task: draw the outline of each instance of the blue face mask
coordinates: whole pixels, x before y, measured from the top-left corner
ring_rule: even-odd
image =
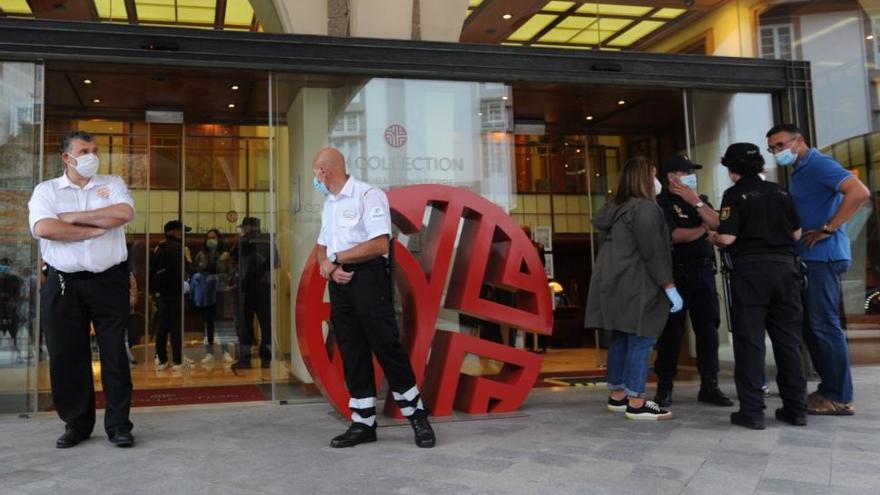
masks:
[[[697,175],[693,174],[683,176],[679,177],[680,182],[684,185],[694,190],[698,189],[697,188]]]
[[[792,150],[787,148],[779,152],[774,155],[777,165],[781,167],[787,167],[793,165],[797,159],[797,155],[791,151]]]
[[[331,193],[330,192],[326,185],[315,177],[313,180],[313,184],[316,191],[321,194],[325,196],[329,195]]]

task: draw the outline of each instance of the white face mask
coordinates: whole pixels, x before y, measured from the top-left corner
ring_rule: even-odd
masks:
[[[78,157],[75,157],[76,163],[75,170],[81,177],[89,178],[93,177],[97,172],[99,168],[99,160],[97,154],[92,153]]]
[[[655,196],[661,194],[662,190],[662,185],[659,180],[655,177],[654,180],[654,188]]]
[[[682,184],[688,187],[693,190],[697,190],[697,176],[694,174],[688,174],[690,175],[681,176],[679,179]]]

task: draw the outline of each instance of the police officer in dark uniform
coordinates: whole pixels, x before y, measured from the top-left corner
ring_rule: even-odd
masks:
[[[697,366],[701,377],[701,386],[698,396],[699,401],[729,408],[734,403],[718,388],[719,357],[718,359],[720,311],[715,281],[715,254],[713,245],[708,240],[709,233],[715,231],[719,225],[718,213],[696,193],[697,177],[693,172],[703,166],[693,163],[684,156],[676,156],[660,168],[666,186],[656,200],[664,212],[672,236],[675,285],[685,300],[685,311],[671,314],[656,346],[657,352],[654,368],[658,381],[655,402],[662,407],[669,407],[672,403],[673,381],[677,372],[678,358],[686,326],[685,315],[689,314],[696,341]]]
[[[393,292],[388,260],[391,220],[387,197],[382,190],[346,174],[344,156],[334,149],[326,147],[317,154],[312,164],[315,190],[326,196],[316,251],[321,275],[329,281],[331,320],[342,358],[346,384],[351,397],[349,404],[352,422],[348,430],[331,441],[331,448],[351,447],[362,443],[376,441],[376,387],[372,362],[374,356],[383,369],[394,399],[402,414],[411,422],[417,447],[429,448],[435,446],[435,435],[422,402],[409,359],[400,341],[392,300]]]
[[[735,380],[741,409],[731,414],[731,424],[754,429],[764,429],[764,399],[762,391],[765,355],[765,327],[770,337],[777,367],[777,380],[783,404],[775,413],[778,420],[797,426],[806,426],[806,382],[801,359],[802,317],[801,289],[803,279],[794,245],[801,235],[799,219],[790,194],[776,183],[764,181],[759,175],[763,170],[764,160],[757,145],[748,143],[735,143],[728,148],[722,160],[735,184],[726,191],[723,198],[717,242],[727,246],[732,260],[732,330],[735,361]]]

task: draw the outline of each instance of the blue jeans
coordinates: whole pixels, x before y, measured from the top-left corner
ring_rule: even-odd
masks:
[[[839,310],[841,298],[841,287],[840,276],[850,268],[850,260],[824,262],[806,261],[808,285],[804,298],[805,318],[804,339],[806,343],[815,369],[822,380],[817,390],[824,398],[837,402],[851,402],[853,398],[853,389],[850,365],[850,359],[846,335],[841,325]]]
[[[649,364],[649,359],[652,348],[657,339],[649,337],[643,337],[614,330],[611,335],[611,344],[608,352],[607,375],[608,388],[613,391],[624,390],[629,397],[639,398],[644,396]]]

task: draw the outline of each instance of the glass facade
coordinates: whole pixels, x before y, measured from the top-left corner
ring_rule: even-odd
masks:
[[[497,27],[497,32],[476,31],[498,0],[470,1],[460,41],[546,48],[764,58],[810,61],[812,97],[807,115],[792,115],[783,92],[640,85],[578,85],[498,82],[491,69],[466,81],[354,75],[231,71],[124,65],[102,71],[74,62],[43,65],[3,61],[0,136],[7,150],[0,177],[7,217],[1,249],[19,286],[17,323],[0,335],[0,412],[47,410],[48,378],[36,320],[39,252],[27,233],[23,207],[35,183],[59,174],[58,141],[68,129],[87,130],[97,137],[103,172],[122,175],[132,191],[138,215],[126,231],[137,295],[129,338],[140,405],[256,399],[293,400],[318,397],[298,339],[297,307],[302,275],[318,234],[322,197],[312,189],[311,158],[325,145],[341,150],[353,175],[390,191],[409,185],[439,184],[468,189],[500,208],[545,246],[545,270],[554,287],[554,337],[542,343],[496,322],[440,307],[436,327],[535,350],[550,345],[546,371],[564,373],[599,367],[605,359],[598,338],[582,331],[583,311],[595,247],[589,217],[606,202],[624,161],[639,154],[658,164],[681,152],[707,167],[699,172],[700,190],[716,205],[730,183],[719,157],[730,142],[749,141],[762,145],[770,125],[794,118],[805,124],[812,144],[835,158],[869,186],[873,198],[846,227],[853,244],[853,267],[845,277],[843,305],[855,363],[879,361],[873,337],[880,324],[880,262],[876,255],[880,222],[873,208],[880,156],[880,105],[875,81],[879,52],[874,11],[867,2],[696,1],[686,7],[647,1],[620,2],[547,1]],[[157,370],[154,363],[162,306],[149,284],[153,255],[167,221],[177,219],[189,226],[182,246],[186,280],[212,280],[211,303],[199,302],[181,286],[176,324],[166,330],[169,356],[177,345],[182,365],[178,370]],[[139,23],[260,31],[260,24],[248,2],[114,2],[95,2],[98,21]],[[501,363],[475,357],[462,368],[469,374],[496,375]],[[417,255],[429,248],[424,235],[397,233],[402,246]],[[24,2],[0,2],[5,15],[41,18]],[[266,269],[257,274],[246,271],[252,244],[264,255]],[[769,179],[788,181],[766,155]],[[232,368],[232,362],[246,360],[251,368]],[[407,308],[397,303],[402,321]]]

